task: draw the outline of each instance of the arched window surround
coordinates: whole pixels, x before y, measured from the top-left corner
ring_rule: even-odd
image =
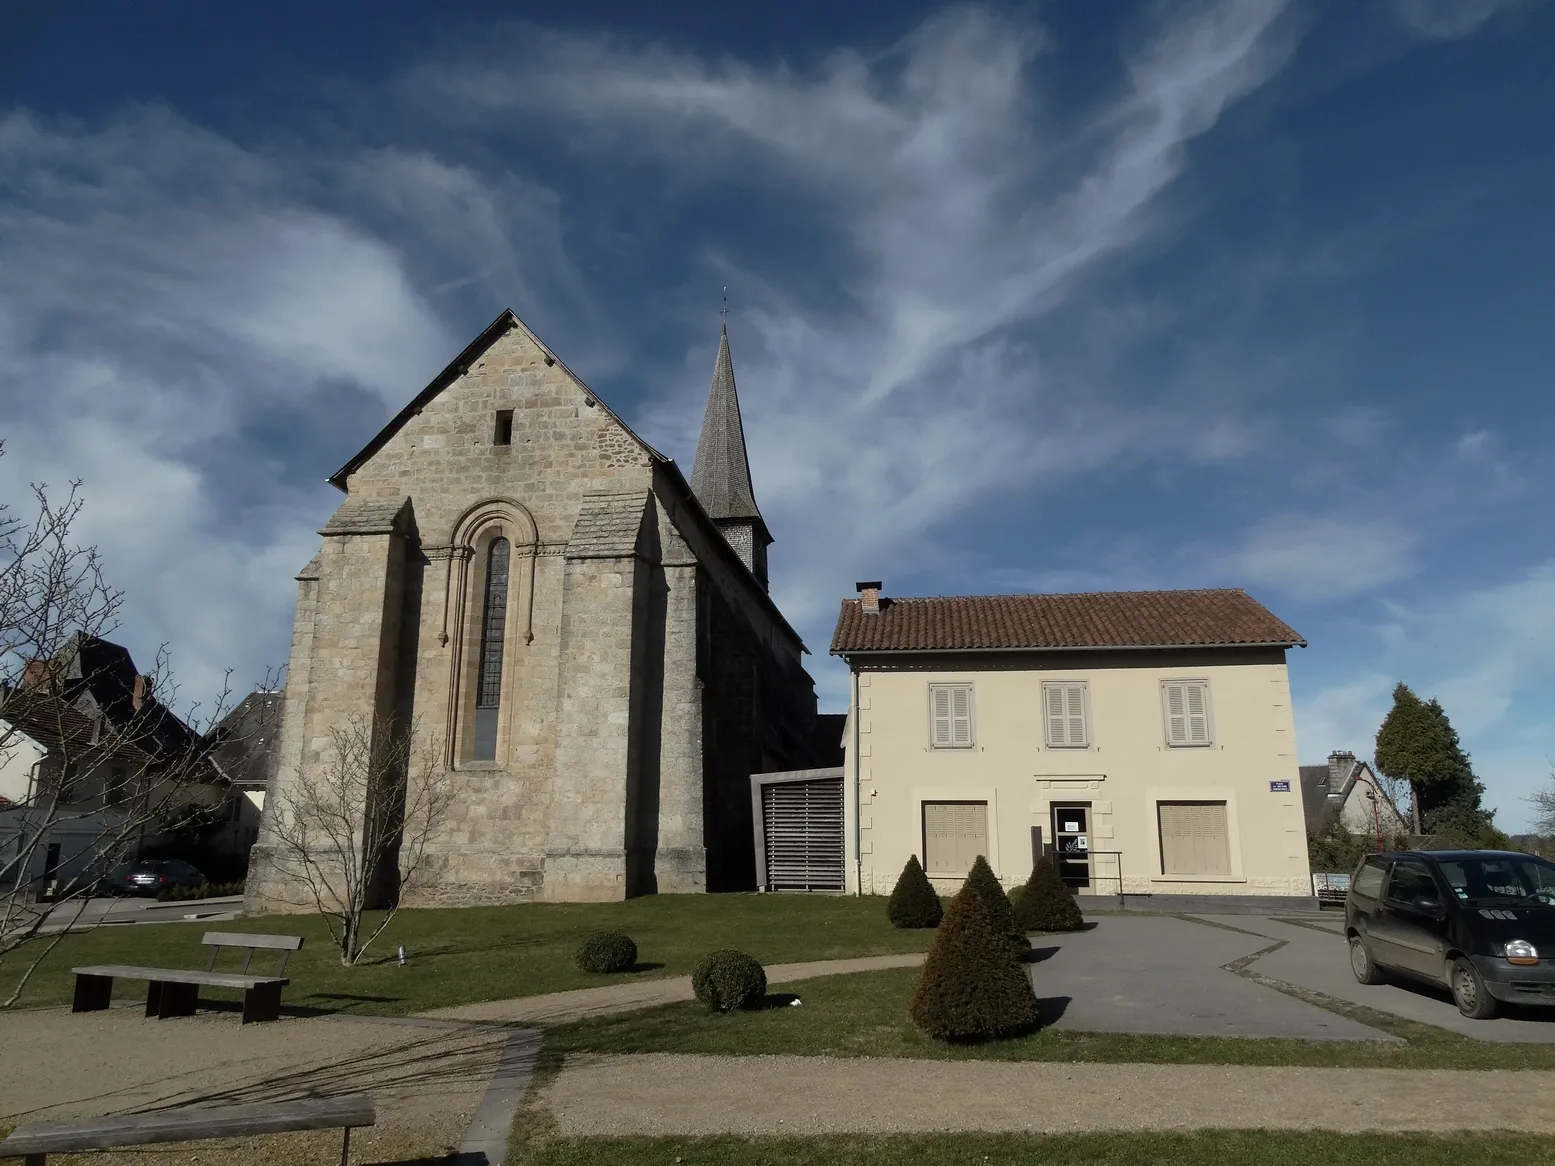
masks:
[[[532,514],[517,500],[502,498],[481,502],[462,515],[451,533],[444,637],[450,649],[446,747],[447,763],[454,768],[503,767],[511,754],[511,716],[520,695],[518,681],[526,646],[533,640],[532,622],[535,562],[539,536]],[[488,573],[492,544],[500,538],[508,542],[508,577],[500,678],[497,682],[501,695],[496,717],[494,758],[476,759],[477,704]]]

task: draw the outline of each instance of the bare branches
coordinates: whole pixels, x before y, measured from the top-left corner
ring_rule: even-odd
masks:
[[[1527,799],[1534,812],[1534,828],[1539,833],[1545,835],[1555,834],[1555,772],[1552,772],[1550,782],[1531,793]]]
[[[116,627],[124,596],[108,583],[97,548],[77,545],[71,534],[84,506],[80,483],[74,481],[62,502],[43,484],[33,484],[26,516],[0,501],[0,968],[13,956],[27,964],[1,1008],[15,1002],[29,974],[66,928],[82,921],[87,898],[109,868],[134,854],[144,840],[160,835],[170,819],[217,813],[226,795],[210,764],[206,740],[158,699],[176,693],[164,647],[148,674],[138,674],[127,653],[102,638]],[[225,689],[215,701],[211,721],[223,715],[231,698]]]
[[[315,761],[303,767],[278,795],[270,828],[274,862],[281,876],[301,891],[305,905],[323,916],[345,966],[355,965],[392,920],[406,889],[423,876],[430,854],[429,843],[444,822],[453,803],[453,789],[436,742],[420,742],[414,725],[402,732],[358,718],[331,729],[329,745]],[[382,907],[383,914],[370,932],[363,932],[366,911]]]

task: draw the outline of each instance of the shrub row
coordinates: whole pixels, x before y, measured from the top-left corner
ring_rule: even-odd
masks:
[[[719,949],[710,953],[699,962],[692,974],[693,993],[697,999],[716,1011],[726,1012],[757,1007],[765,997],[766,975],[763,966],[748,954],[734,949]],[[619,931],[600,931],[587,936],[575,955],[576,965],[585,972],[607,974],[625,971],[635,966],[638,954],[636,944],[630,937]]]

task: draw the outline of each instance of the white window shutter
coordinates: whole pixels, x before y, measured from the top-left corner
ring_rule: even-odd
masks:
[[[1185,685],[1188,743],[1196,745],[1206,745],[1210,743],[1208,708],[1208,695],[1206,686],[1200,683]]]
[[[971,686],[959,686],[950,690],[952,701],[952,744],[958,746],[970,746],[972,742],[970,699],[971,695]]]
[[[1068,744],[1072,746],[1086,746],[1088,742],[1085,719],[1085,690],[1083,685],[1067,685],[1063,689],[1067,710],[1068,734]]]
[[[1165,711],[1167,726],[1167,737],[1169,745],[1184,745],[1189,743],[1188,717],[1186,707],[1185,685],[1174,683],[1169,683],[1164,686]]]
[[[932,744],[937,747],[949,747],[952,743],[951,690],[945,687],[935,687],[931,689],[932,707]]]
[[[1061,685],[1050,684],[1043,687],[1046,703],[1047,740],[1048,746],[1063,746],[1067,744],[1067,729],[1065,715],[1064,689]]]

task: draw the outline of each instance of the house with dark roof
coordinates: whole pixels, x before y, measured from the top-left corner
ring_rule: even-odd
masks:
[[[348,496],[321,530],[319,552],[301,571],[280,735],[246,887],[251,908],[287,910],[307,899],[272,830],[295,793],[327,772],[330,731],[359,723],[378,733],[416,731],[456,805],[431,842],[422,880],[399,888],[403,902],[448,905],[612,899],[654,891],[742,890],[754,887],[749,774],[805,766],[837,752],[818,730],[814,686],[802,663],[806,648],[768,592],[768,530],[754,498],[727,331],[721,333],[691,475],[641,438],[512,312],[504,312],[328,480]]]
[[[1406,814],[1395,802],[1385,786],[1379,781],[1371,765],[1348,751],[1333,751],[1326,764],[1299,767],[1307,834],[1316,837],[1325,833],[1337,819],[1344,832],[1359,837],[1387,840],[1410,832],[1411,826]]]
[[[35,882],[42,894],[166,838],[165,829],[177,823],[223,819],[230,786],[207,761],[203,740],[182,719],[154,698],[151,678],[138,672],[127,649],[101,638],[77,633],[52,658],[27,662],[20,686],[0,692],[0,883]]]
[[[1305,640],[1241,589],[946,597],[889,597],[878,582],[866,582],[841,608],[830,650],[851,668],[851,690],[839,811],[849,890],[888,894],[910,855],[917,855],[938,887],[954,890],[980,853],[1008,887],[1025,881],[1037,857],[1050,857],[1067,883],[1084,893],[1169,904],[1212,896],[1285,904],[1311,900],[1311,886],[1285,653]]]

